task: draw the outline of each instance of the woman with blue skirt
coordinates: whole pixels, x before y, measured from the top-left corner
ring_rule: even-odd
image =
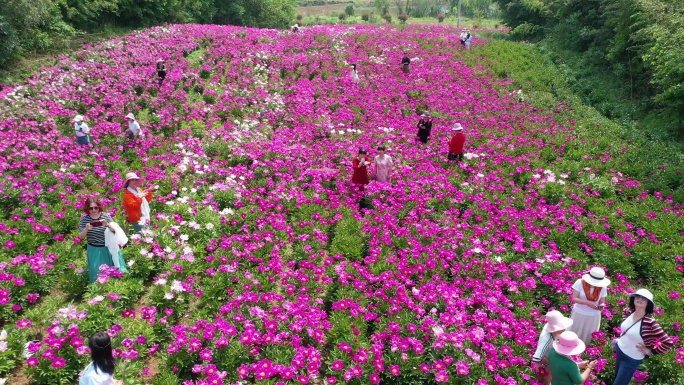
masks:
[[[81,239],[87,239],[87,255],[89,278],[89,282],[92,283],[97,280],[100,270],[100,265],[117,266],[119,271],[127,273],[126,265],[120,249],[116,256],[112,256],[109,250],[105,245],[105,231],[115,232],[117,230],[110,224],[114,221],[109,214],[103,212],[103,204],[99,199],[93,198],[87,198],[83,206],[83,210],[85,214],[80,220],[78,237]],[[117,258],[116,264],[113,258]]]

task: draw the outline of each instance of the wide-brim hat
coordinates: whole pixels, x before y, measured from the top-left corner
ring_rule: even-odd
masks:
[[[160,59],[157,60],[157,62],[164,62],[165,60],[160,58]]]
[[[585,343],[581,340],[578,337],[574,332],[569,331],[565,331],[561,333],[557,341],[554,341],[553,346],[554,349],[557,353],[568,356],[572,356],[577,355],[583,352],[586,348]]]
[[[130,180],[136,180],[141,179],[137,174],[133,172],[128,172],[125,177],[125,181],[124,186],[127,187]]]
[[[84,120],[84,116],[80,115],[76,115],[73,120],[75,122],[82,122]]]
[[[452,130],[457,131],[462,131],[463,129],[462,125],[459,123],[455,123],[452,128]]]
[[[430,113],[426,111],[427,112],[425,112],[420,116],[425,117],[431,117]]]
[[[634,293],[629,296],[630,299],[637,295],[641,296],[645,298],[652,303],[655,308],[654,297],[653,295],[649,290],[645,289],[639,289]]]
[[[572,319],[566,317],[558,311],[554,310],[547,313],[545,318],[547,322],[543,328],[544,331],[551,333],[561,330],[565,330],[570,327],[573,323]]]
[[[595,287],[606,287],[610,285],[610,280],[606,278],[605,272],[602,268],[598,267],[593,267],[588,273],[583,275],[581,279]]]
[[[125,118],[130,119],[131,119],[135,120],[135,116],[131,113],[130,113],[126,115]]]

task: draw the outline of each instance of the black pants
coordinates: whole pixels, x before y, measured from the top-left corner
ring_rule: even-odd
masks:
[[[454,154],[450,152],[448,154],[448,160],[454,160],[461,161],[463,158],[463,153],[458,154]]]

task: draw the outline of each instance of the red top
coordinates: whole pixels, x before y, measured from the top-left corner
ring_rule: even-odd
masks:
[[[368,172],[368,168],[365,164],[364,166],[360,165],[360,161],[357,156],[353,160],[353,170],[352,183],[360,184],[364,185],[369,183]],[[371,161],[372,161],[370,157],[364,156],[365,161],[370,165]]]
[[[461,154],[463,151],[464,144],[466,137],[466,135],[462,133],[457,133],[451,140],[449,143],[449,151],[453,154]]]

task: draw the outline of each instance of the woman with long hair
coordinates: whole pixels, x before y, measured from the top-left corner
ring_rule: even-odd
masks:
[[[90,350],[92,362],[85,369],[79,381],[79,385],[119,385],[123,382],[113,379],[116,363],[112,353],[111,338],[105,332],[96,332],[89,340],[88,346]]]

